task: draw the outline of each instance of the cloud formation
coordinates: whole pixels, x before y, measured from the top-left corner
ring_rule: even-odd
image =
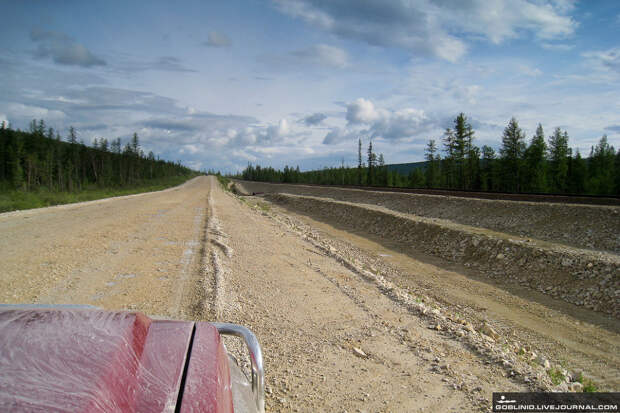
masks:
[[[185,67],[181,62],[181,60],[175,57],[171,56],[162,56],[153,63],[150,68],[156,70],[179,72],[196,72],[196,71]]]
[[[35,57],[42,58],[46,58],[50,57],[55,63],[65,65],[71,65],[84,67],[101,66],[106,65],[106,62],[92,53],[84,46],[65,34],[61,32],[33,30],[30,35],[31,40],[37,44],[37,48],[34,53]]]
[[[618,73],[620,73],[620,47],[617,47],[606,50],[598,51],[594,51],[588,52],[583,54],[584,57],[588,58],[599,66],[605,69]]]
[[[340,68],[348,67],[348,54],[343,50],[336,47],[323,44],[318,44],[305,49],[293,51],[291,55],[298,59],[303,63]]]
[[[377,120],[382,115],[376,110],[372,101],[363,98],[359,98],[351,103],[347,105],[346,121],[350,124],[368,124],[373,122]]]
[[[362,135],[371,139],[381,138],[387,140],[410,140],[439,125],[437,121],[431,118],[422,110],[411,108],[406,108],[398,110],[377,109],[372,101],[364,98],[360,98],[348,104],[346,115],[347,125],[344,129],[336,127],[331,129],[323,140],[323,144],[337,144]]]
[[[554,0],[537,2],[525,0],[474,0],[465,2],[460,0],[422,0],[413,2],[373,0],[362,1],[354,0],[331,1],[315,0],[273,0],[280,11],[343,38],[361,41],[374,46],[397,46],[418,55],[432,55],[448,61],[458,61],[466,52],[467,46],[461,37],[482,38],[495,44],[520,36],[522,32],[529,32],[542,41],[568,37],[574,33],[577,24],[568,14],[574,9],[571,3]]]
[[[605,126],[605,130],[609,131],[613,133],[620,134],[620,125],[611,125],[606,127]]]
[[[314,113],[314,114],[307,116],[301,120],[306,126],[315,126],[319,125],[322,121],[326,119],[327,117],[328,116],[323,113]]]
[[[207,41],[203,42],[202,44],[209,47],[229,47],[233,44],[231,40],[226,34],[214,31],[208,32],[208,37]]]

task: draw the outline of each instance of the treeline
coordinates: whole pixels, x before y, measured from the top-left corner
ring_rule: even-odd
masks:
[[[59,133],[51,128],[47,128],[43,120],[32,120],[29,132],[11,129],[2,123],[0,129],[0,189],[31,191],[42,189],[54,192],[79,191],[87,186],[94,186],[102,188],[134,186],[150,180],[175,176],[187,175],[195,173],[181,164],[157,159],[152,151],[145,155],[140,146],[138,135],[134,133],[132,139],[123,146],[120,138],[109,141],[104,138],[94,140],[91,147],[78,140],[75,129],[71,126],[66,141],[62,139]]]
[[[425,150],[425,167],[413,169],[407,177],[389,169],[382,154],[375,155],[370,141],[367,152],[362,157],[362,141],[358,140],[358,164],[355,168],[342,166],[304,172],[287,166],[282,170],[249,165],[240,175],[243,179],[259,181],[343,185],[361,185],[494,191],[518,193],[559,193],[605,195],[620,195],[620,149],[617,154],[604,135],[586,158],[582,157],[578,150],[572,150],[569,146],[569,135],[557,127],[549,137],[545,137],[543,127],[539,124],[535,133],[528,142],[516,119],[511,119],[502,134],[499,151],[485,144],[481,149],[474,144],[475,133],[466,116],[462,112],[454,120],[454,128],[447,128],[440,140],[441,149],[435,139],[429,140]]]

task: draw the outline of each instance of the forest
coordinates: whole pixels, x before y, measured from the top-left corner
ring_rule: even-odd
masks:
[[[424,166],[413,170],[406,176],[390,169],[386,164],[383,154],[376,154],[370,141],[367,149],[363,151],[361,137],[358,141],[358,163],[356,167],[327,167],[321,170],[303,171],[287,166],[282,170],[266,167],[248,165],[237,177],[247,180],[270,182],[376,186],[470,190],[517,193],[548,193],[563,194],[620,195],[620,150],[616,153],[614,147],[610,146],[605,135],[591,149],[588,157],[582,157],[578,150],[570,149],[568,133],[557,127],[550,136],[546,137],[542,125],[538,125],[535,133],[528,142],[516,119],[512,118],[504,129],[498,151],[486,144],[480,148],[474,144],[475,132],[465,115],[461,112],[454,120],[452,128],[447,128],[440,139],[430,139],[426,145]]]
[[[47,128],[43,120],[33,120],[28,131],[14,130],[1,123],[0,131],[0,210],[8,210],[49,205],[135,192],[178,184],[197,173],[177,162],[166,161],[159,159],[151,152],[145,154],[141,148],[138,135],[134,133],[132,138],[123,146],[120,137],[109,142],[106,138],[95,139],[90,147],[78,139],[75,129],[71,127],[65,140],[52,128]],[[68,197],[65,194],[81,194],[89,192],[80,198]],[[18,199],[27,199],[25,207],[19,204]]]

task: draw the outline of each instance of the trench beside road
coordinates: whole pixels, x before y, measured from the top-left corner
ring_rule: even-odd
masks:
[[[268,411],[488,411],[492,391],[521,391],[540,389],[545,384],[533,376],[514,375],[506,364],[489,357],[495,346],[481,344],[483,351],[473,342],[452,334],[453,316],[444,311],[441,300],[408,304],[406,291],[428,286],[413,283],[386,289],[379,276],[382,258],[397,257],[401,264],[416,267],[416,272],[429,271],[431,281],[446,276],[440,267],[404,254],[398,255],[366,238],[284,210],[253,197],[242,199],[225,192],[213,177],[198,177],[179,187],[165,191],[58,207],[0,214],[0,302],[13,303],[89,304],[108,309],[127,309],[165,317],[234,322],[250,326],[261,342],[266,362]],[[449,299],[462,309],[463,326],[468,324],[469,308],[475,308],[476,288],[463,288],[460,297],[451,289]],[[619,334],[609,327],[584,323],[589,335],[597,333],[617,347]],[[539,304],[520,297],[510,311],[524,303],[530,308],[540,309]],[[619,360],[592,353],[582,356],[608,360],[617,371]],[[547,310],[562,320],[572,319],[556,309]],[[606,384],[617,390],[618,383],[611,375]],[[346,260],[349,252],[355,252],[358,261]],[[491,303],[491,292],[485,291],[483,301]],[[495,302],[492,314],[500,314],[502,310]],[[429,313],[417,311],[427,304]],[[458,278],[465,286],[468,278]],[[495,327],[501,331],[503,319]]]

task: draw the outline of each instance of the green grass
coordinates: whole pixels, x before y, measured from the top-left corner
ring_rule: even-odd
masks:
[[[269,212],[271,208],[270,205],[264,202],[260,202],[260,200],[257,204],[258,207],[264,212]]]
[[[217,177],[218,181],[224,190],[229,191],[230,191],[229,185],[230,181],[231,180],[221,175],[217,174],[218,175],[214,175]]]
[[[550,377],[552,382],[554,385],[558,385],[565,381],[566,378],[559,368],[553,368],[547,371],[547,372]]]
[[[577,381],[583,385],[583,392],[597,392],[598,390],[597,386],[595,385],[593,381],[589,379],[584,377],[582,373],[580,375],[577,380]]]
[[[53,192],[46,189],[41,189],[29,192],[16,190],[4,190],[0,191],[0,212],[29,209],[94,200],[99,199],[161,190],[182,184],[197,175],[187,175],[185,176],[177,176],[151,180],[145,180],[138,184],[127,187],[118,187],[100,188],[96,186],[89,186],[78,192]]]

